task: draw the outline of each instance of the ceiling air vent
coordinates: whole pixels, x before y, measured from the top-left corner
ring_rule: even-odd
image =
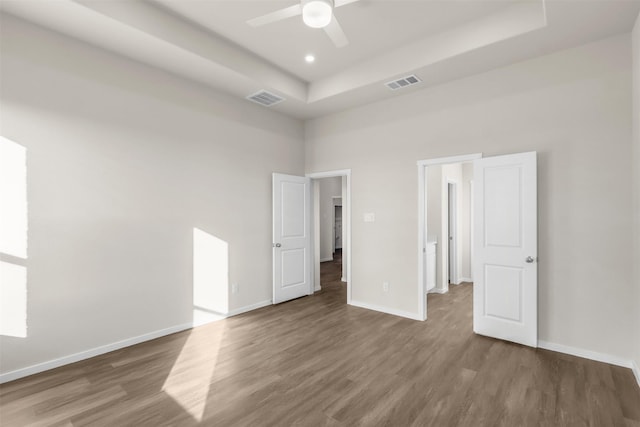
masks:
[[[262,90],[254,94],[248,96],[247,99],[264,106],[269,107],[285,100],[285,99],[279,96],[264,90]]]
[[[422,82],[416,75],[411,75],[406,77],[386,83],[386,86],[393,90],[395,90],[413,85]]]

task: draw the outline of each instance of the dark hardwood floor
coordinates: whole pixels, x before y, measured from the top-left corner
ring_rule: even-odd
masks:
[[[315,295],[255,311],[2,385],[0,389],[0,425],[5,426],[196,426],[512,426],[640,426],[640,390],[628,369],[473,335],[471,319],[472,285],[451,286],[449,294],[428,296],[429,321],[419,322],[346,305],[346,285],[341,283],[339,262],[322,264],[323,289]]]

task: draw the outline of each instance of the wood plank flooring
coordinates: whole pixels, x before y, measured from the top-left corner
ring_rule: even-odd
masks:
[[[472,285],[451,286],[448,295],[429,295],[429,321],[419,322],[346,305],[346,286],[340,283],[340,264],[322,263],[323,290],[313,296],[262,309],[121,350],[0,386],[0,426],[429,426],[640,426],[640,391],[630,370],[548,351],[529,348],[472,334],[471,319]]]

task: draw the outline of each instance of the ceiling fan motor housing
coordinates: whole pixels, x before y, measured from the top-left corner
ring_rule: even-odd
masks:
[[[302,10],[302,15],[304,23],[308,26],[314,28],[322,28],[326,26],[331,22],[334,4],[333,0],[301,0]]]

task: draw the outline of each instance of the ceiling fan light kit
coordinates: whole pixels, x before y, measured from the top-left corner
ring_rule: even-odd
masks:
[[[360,0],[300,0],[297,4],[248,20],[246,23],[253,27],[257,27],[278,22],[289,18],[302,16],[303,22],[308,26],[312,28],[321,28],[337,48],[341,48],[349,44],[347,37],[334,14],[334,9],[349,4],[356,2]]]
[[[331,21],[333,12],[333,2],[330,0],[309,0],[303,2],[302,11],[303,22],[308,26],[312,28],[325,28]]]

